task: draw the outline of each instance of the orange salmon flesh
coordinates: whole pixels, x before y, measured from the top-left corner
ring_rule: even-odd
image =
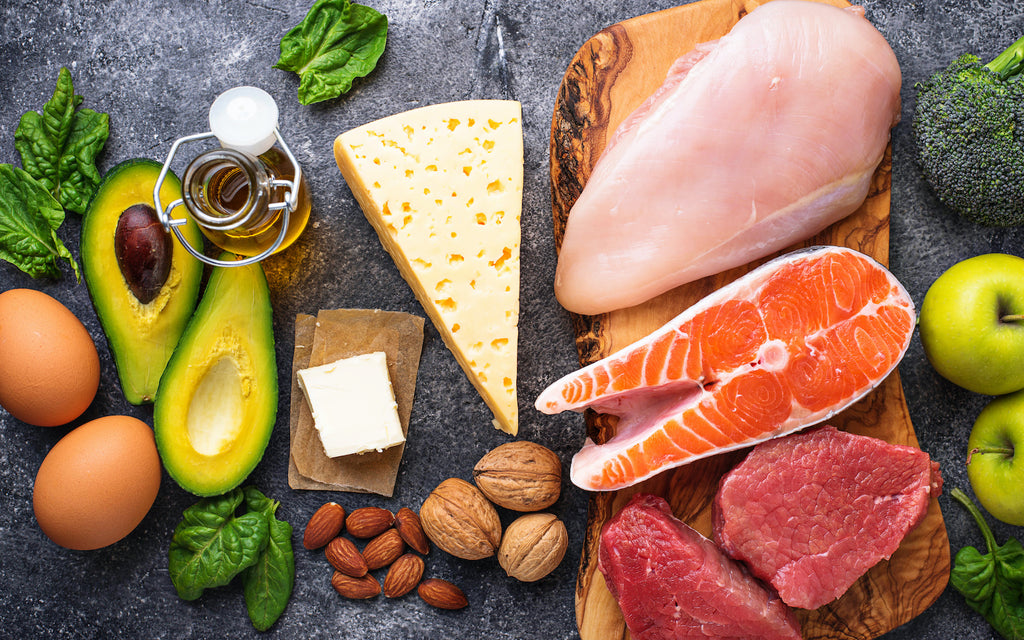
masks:
[[[540,394],[535,406],[544,413],[590,409],[620,417],[616,435],[601,446],[589,440],[573,460],[570,478],[580,488],[599,491],[624,488],[663,471],[710,455],[773,438],[825,420],[865,395],[893,371],[907,350],[915,323],[915,309],[909,294],[888,270],[865,254],[839,247],[821,247],[789,253],[764,265],[705,298],[650,335],[605,358],[560,379]]]

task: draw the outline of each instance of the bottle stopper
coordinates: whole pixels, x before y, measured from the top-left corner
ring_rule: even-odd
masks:
[[[209,113],[209,119],[211,131],[223,147],[249,153],[257,156],[269,150],[277,140],[276,129],[278,122],[278,108],[272,96],[264,90],[250,86],[239,86],[221,93],[212,104]]]

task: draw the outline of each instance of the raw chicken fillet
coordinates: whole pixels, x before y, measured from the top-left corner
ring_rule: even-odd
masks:
[[[755,579],[737,562],[730,559],[708,539],[673,516],[665,499],[639,493],[602,530],[599,552],[599,567],[623,614],[631,635],[636,640],[704,640],[708,638],[778,640],[799,640],[801,635],[799,626],[792,612],[776,595]]]
[[[915,323],[914,303],[905,289],[881,264],[854,250],[837,247],[819,247],[790,253],[765,264],[695,304],[655,332],[609,356],[562,378],[540,393],[535,406],[544,413],[590,409],[619,417],[615,436],[600,446],[589,440],[573,458],[570,476],[575,485],[588,490],[614,490],[629,486],[663,471],[717,453],[754,444],[823,421],[867,394],[895,368],[908,348]]]
[[[875,170],[883,159],[891,128],[899,119],[901,74],[895,55],[883,36],[864,18],[863,8],[844,9],[805,0],[774,0],[755,9],[718,41],[702,44],[676,62],[661,88],[617,128],[569,214],[558,261],[554,290],[560,303],[571,312],[593,315],[639,304],[675,287],[758,259],[805,239],[855,211],[864,202]]]

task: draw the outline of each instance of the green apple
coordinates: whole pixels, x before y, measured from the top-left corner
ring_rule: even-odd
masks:
[[[1024,266],[1024,258],[1005,254],[994,253],[981,255],[959,262],[940,275],[927,292],[920,308],[919,323],[921,340],[926,356],[939,374],[965,389],[987,395],[1000,395],[1024,389]]]
[[[967,468],[969,481],[980,503],[993,517],[1012,525],[1024,525],[1024,390],[992,400],[979,414],[968,440]],[[1015,451],[1021,451],[1021,458],[1015,457]]]

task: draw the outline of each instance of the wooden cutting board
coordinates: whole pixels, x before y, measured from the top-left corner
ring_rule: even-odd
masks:
[[[661,84],[672,62],[698,43],[718,38],[764,0],[705,0],[635,18],[610,26],[586,42],[571,61],[557,95],[551,133],[551,178],[556,246],[560,247],[567,218],[607,140],[618,124]],[[872,639],[912,619],[935,601],[948,582],[951,561],[948,540],[938,501],[933,498],[924,521],[909,534],[892,558],[875,566],[838,600],[815,611],[797,610],[805,639]],[[676,515],[706,535],[710,533],[710,506],[720,477],[743,457],[742,451],[712,457],[666,472],[629,489],[592,495],[576,590],[577,621],[582,640],[604,640],[629,637],[620,612],[596,566],[601,526],[638,491],[665,496]],[[572,316],[581,365],[591,363],[650,333],[699,299],[769,259],[771,255],[738,269],[685,285],[639,306],[596,316]],[[868,198],[858,211],[808,241],[787,249],[826,244],[852,247],[888,264],[891,147],[874,177]],[[840,428],[897,443],[918,446],[897,371],[892,373],[878,388],[861,401],[828,422]],[[588,410],[586,417],[588,434],[599,443],[608,439],[614,424]],[[837,6],[849,6],[844,0],[825,0]]]

